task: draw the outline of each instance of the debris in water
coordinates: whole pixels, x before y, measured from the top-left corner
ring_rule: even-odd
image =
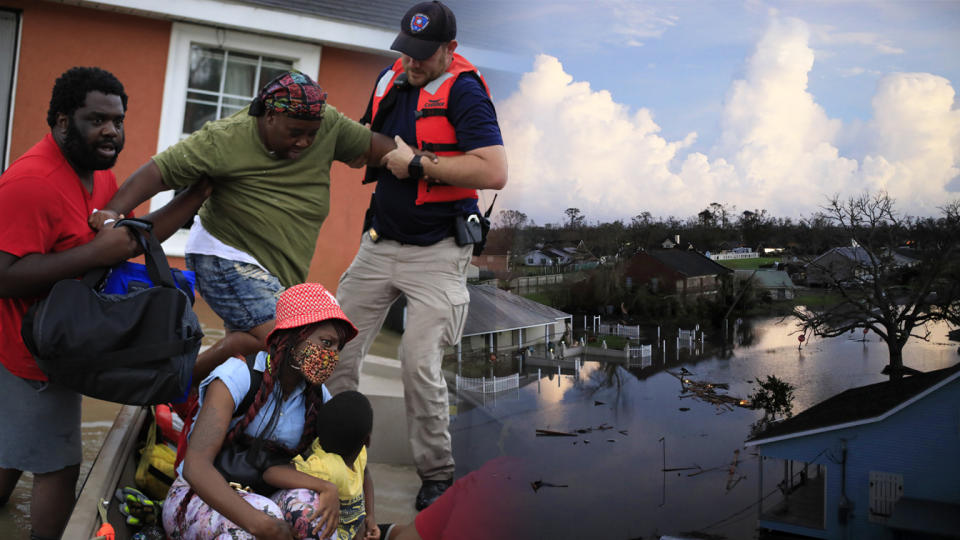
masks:
[[[614,439],[607,439],[607,442],[613,443],[616,442]]]
[[[544,487],[548,487],[565,488],[569,485],[563,485],[544,482],[541,480],[536,480],[538,481],[531,482],[531,486],[536,493],[540,488]]]
[[[577,437],[576,433],[565,432],[552,430],[540,429],[536,429],[536,436],[556,436]]]
[[[628,433],[627,430],[618,430],[619,433],[625,436],[627,436]]]
[[[680,407],[679,410],[683,412],[689,411],[691,409],[688,407]]]
[[[660,469],[664,472],[686,471],[687,470],[701,470],[701,466],[695,464],[691,467],[682,467],[666,468]]]
[[[596,406],[605,405],[605,403],[600,401],[596,401],[595,399],[594,405]]]

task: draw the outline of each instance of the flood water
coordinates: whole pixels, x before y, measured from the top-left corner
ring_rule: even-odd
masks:
[[[690,372],[690,380],[730,384],[726,394],[746,398],[753,390],[753,379],[774,375],[795,386],[794,414],[849,388],[888,380],[880,371],[887,362],[887,347],[874,335],[857,334],[833,339],[808,341],[799,352],[792,324],[778,319],[755,320],[739,336],[745,343],[726,353],[708,344],[705,354],[682,351],[679,360],[671,346],[665,359],[656,352],[646,368],[586,358],[579,371],[565,367],[558,376],[556,367],[528,367],[519,388],[494,394],[460,393],[451,427],[459,476],[479,467],[490,458],[505,454],[524,458],[529,468],[528,479],[567,487],[531,488],[519,511],[536,525],[541,538],[654,538],[694,531],[738,539],[755,537],[760,474],[755,450],[743,447],[753,423],[762,416],[761,412],[738,407],[722,407],[685,396],[678,376],[682,367]],[[931,342],[912,340],[904,351],[906,365],[924,371],[948,367],[958,362],[957,344],[947,341],[947,325],[931,325]],[[576,433],[576,437],[535,436],[537,428]],[[776,476],[766,463],[764,485]]]

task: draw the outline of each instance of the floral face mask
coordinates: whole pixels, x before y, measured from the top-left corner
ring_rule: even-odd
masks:
[[[308,341],[294,353],[292,367],[301,372],[305,380],[311,385],[319,385],[326,381],[333,372],[339,360],[338,351],[323,348]]]

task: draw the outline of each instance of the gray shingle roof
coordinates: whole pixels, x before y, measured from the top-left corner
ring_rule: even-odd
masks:
[[[468,285],[470,304],[463,336],[479,335],[506,330],[543,326],[572,316],[561,311],[489,285]]]
[[[416,0],[236,0],[239,3],[293,12],[398,32],[401,19],[407,10],[418,2]],[[506,13],[510,5],[502,1],[488,1],[480,2],[465,0],[445,0],[444,2],[454,13],[457,19],[458,41],[476,47],[481,47],[497,50],[504,50],[505,41],[510,36],[502,23],[502,15]]]
[[[656,249],[648,251],[648,254],[667,266],[689,277],[708,275],[726,274],[731,272],[731,270],[713,261],[707,257],[697,252],[677,249]]]

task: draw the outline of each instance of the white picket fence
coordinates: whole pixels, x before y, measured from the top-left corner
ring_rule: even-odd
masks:
[[[456,387],[458,391],[471,391],[485,393],[497,393],[505,390],[516,389],[519,387],[519,374],[517,373],[505,377],[479,378],[462,377],[456,374]]]
[[[632,346],[629,347],[629,356],[631,359],[635,358],[652,357],[652,347],[651,343],[646,345]]]
[[[759,253],[755,252],[738,253],[728,252],[721,252],[723,253],[710,254],[710,259],[715,261],[722,260],[739,260],[746,259],[759,258]]]
[[[611,335],[628,337],[635,339],[639,339],[640,335],[640,329],[639,325],[632,326],[628,326],[620,324],[609,324],[601,323],[599,326],[599,333],[603,335]]]

